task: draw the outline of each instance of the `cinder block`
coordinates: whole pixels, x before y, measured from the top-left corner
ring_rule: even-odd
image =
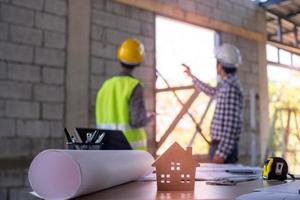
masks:
[[[61,138],[62,143],[64,140],[64,131],[63,122],[61,121],[51,121],[50,124],[50,137],[53,138]],[[58,146],[62,147],[61,145]]]
[[[148,11],[139,9],[135,9],[134,11],[133,9],[132,16],[133,18],[139,20],[146,21],[144,22],[154,23],[155,19],[155,16],[153,12]]]
[[[64,89],[62,86],[46,85],[36,85],[34,88],[34,99],[39,101],[48,102],[63,102],[64,100]]]
[[[46,31],[45,34],[45,46],[47,47],[60,49],[64,49],[66,46],[66,35],[54,32],[50,32]]]
[[[43,82],[46,83],[55,84],[59,84],[59,85],[63,84],[65,79],[64,74],[64,69],[57,69],[48,67],[44,67],[43,70]]]
[[[5,188],[1,188],[0,191],[0,199],[5,200],[8,198],[7,191],[7,189]]]
[[[64,147],[64,139],[62,138],[54,138],[56,139],[50,138],[33,138],[32,141],[32,148],[31,155],[34,156],[35,156],[42,151],[48,149],[63,149]]]
[[[6,98],[21,99],[30,99],[32,95],[32,85],[28,83],[20,83],[9,81],[0,81],[0,97]]]
[[[252,86],[254,86],[258,84],[258,76],[254,74],[250,73],[246,76],[246,83]]]
[[[98,9],[103,9],[105,6],[106,1],[102,1],[102,0],[101,1],[97,0],[91,0],[92,9],[93,8]]]
[[[141,34],[145,36],[148,36],[154,38],[155,34],[155,24],[151,23],[142,23],[141,26]]]
[[[92,22],[98,25],[101,25],[107,27],[116,28],[118,25],[117,20],[117,16],[109,13],[98,10],[93,9],[92,12]]]
[[[10,27],[11,33],[11,37],[12,41],[27,44],[37,45],[41,45],[42,41],[42,31],[35,29],[19,26],[10,25],[12,26]]]
[[[252,73],[257,75],[258,77],[259,69],[259,65],[256,63],[255,63],[251,65],[251,71]]]
[[[213,11],[213,15],[212,15],[214,19],[221,20],[219,21],[224,21],[228,22],[229,20],[229,16],[231,16],[227,14],[227,12],[222,11],[216,8],[214,8]]]
[[[118,29],[128,32],[128,33],[139,34],[141,29],[141,22],[137,20],[121,16],[119,16],[118,19]]]
[[[30,154],[32,146],[30,140],[27,138],[1,138],[0,153],[0,158],[7,158],[11,159],[30,156]],[[1,176],[0,181],[3,181],[3,185],[4,187],[6,183],[6,186],[18,186],[18,184],[13,184],[11,183],[15,181],[13,180],[8,179],[8,181],[7,182],[5,178],[3,179]],[[1,183],[0,182],[0,187],[1,187]],[[1,169],[0,172],[1,174]]]
[[[42,10],[43,6],[43,1],[45,0],[25,0],[27,1],[21,0],[12,0],[12,3],[16,5],[31,9],[38,10]]]
[[[230,17],[229,15],[229,22],[234,25],[237,26],[242,26],[243,25],[243,21],[241,17],[235,15],[231,15]]]
[[[210,6],[205,5],[203,4],[197,3],[196,6],[196,12],[201,15],[207,16],[208,17],[212,17],[213,13],[213,8]]]
[[[66,19],[64,18],[59,17],[54,15],[43,13],[38,12],[37,14],[36,12],[35,22],[36,20],[36,25],[37,27],[45,30],[56,31],[61,33],[65,33],[66,31]]]
[[[221,37],[221,41],[224,43],[229,43],[236,44],[237,42],[237,36],[229,33],[222,32],[220,35]]]
[[[100,42],[92,41],[92,55],[104,58],[112,59],[116,59],[117,47],[112,45],[106,44]]]
[[[34,23],[34,12],[31,10],[14,6],[6,5],[4,3],[1,7],[1,12],[2,20],[6,22],[10,22],[12,23],[19,24],[32,27]]]
[[[110,77],[111,76],[118,74],[121,70],[121,63],[120,65],[119,61],[111,61],[107,60],[106,62],[105,60],[105,72],[106,76]]]
[[[103,75],[105,71],[104,63],[104,59],[101,59],[93,57],[91,59],[91,69],[92,73],[100,75]]]
[[[12,80],[16,80],[32,82],[39,82],[41,78],[40,75],[40,67],[31,65],[21,64],[12,63],[8,65],[8,78]]]
[[[33,48],[29,46],[24,45],[20,45],[6,42],[0,42],[0,59],[8,60],[13,61],[23,62],[27,63],[31,63],[33,59]]]
[[[150,84],[149,85],[153,84],[155,79],[155,75],[154,68],[146,67],[145,66],[141,66],[141,67],[136,68],[134,72],[134,76],[138,78],[138,79],[143,81],[143,84],[148,83],[152,83]]]
[[[29,187],[25,188],[13,188],[9,190],[9,193],[10,199],[17,200],[37,200],[40,198],[35,197],[28,192],[30,192],[33,190]],[[26,178],[28,177],[23,177]]]
[[[0,61],[0,79],[6,79],[7,77],[7,63],[5,62]]]
[[[197,0],[197,3],[212,7],[213,8],[217,7],[218,1],[219,0]],[[241,0],[237,0],[239,1]]]
[[[152,67],[154,66],[155,60],[154,53],[150,52],[147,52],[145,55],[145,59],[143,63],[143,65],[147,66]]]
[[[8,170],[0,170],[0,187],[17,187],[22,186],[24,176],[23,178],[23,175],[22,170],[12,169]]]
[[[64,67],[65,65],[65,52],[63,51],[51,49],[41,48],[36,48],[35,53],[35,63],[37,64],[53,66],[60,67]]]
[[[219,3],[218,4],[217,9],[221,10],[221,11],[229,13],[232,12],[233,7],[233,3],[227,0],[223,1],[225,0],[221,0],[217,2]],[[232,14],[236,15],[235,14],[234,11]]]
[[[179,7],[187,11],[191,12],[195,12],[196,8],[195,1],[193,0],[178,0],[178,3]]]
[[[11,119],[4,119],[0,118],[0,127],[1,127],[0,131],[0,135],[1,139],[3,137],[14,137],[15,135],[15,120]]]
[[[252,20],[243,20],[242,23],[243,27],[249,30],[256,31],[258,30],[258,27],[256,21]]]
[[[242,1],[242,2],[245,8],[246,7],[247,9],[251,9],[253,11],[257,8],[255,2],[251,1],[244,1],[246,0]]]
[[[125,16],[127,17],[131,17],[131,13],[133,12],[135,8],[133,8],[133,7],[118,3],[111,1],[106,1],[106,5],[105,10],[112,13],[119,15]]]
[[[95,89],[95,90],[99,89],[105,80],[105,77],[103,76],[95,75],[91,75],[90,86],[91,89]]]
[[[2,100],[0,100],[0,117],[4,116],[5,112],[5,102],[2,98]]]
[[[125,39],[133,37],[132,36],[132,35],[128,33],[121,31],[120,31],[113,29],[109,29],[109,28],[105,30],[105,41],[106,41],[111,44],[113,44],[119,46]]]
[[[3,40],[7,40],[8,38],[8,24],[6,23],[0,23],[0,39]]]
[[[34,102],[16,101],[7,101],[6,104],[6,108],[5,112],[7,117],[11,117],[27,119],[38,119],[39,117],[40,111],[40,107],[39,103]]]
[[[52,13],[63,16],[66,15],[66,0],[45,0],[45,8],[46,12]]]
[[[92,27],[92,39],[98,40],[100,41],[104,39],[104,28],[100,26],[93,24]]]
[[[55,119],[59,120],[63,119],[64,113],[64,109],[63,104],[57,104],[43,103],[42,108],[42,115],[43,119]]]
[[[45,138],[49,137],[50,133],[50,124],[48,121],[36,120],[18,120],[17,123],[17,135],[21,137],[43,138]]]
[[[90,92],[91,96],[90,94],[90,104],[93,108],[95,106],[96,98],[97,98],[98,88],[97,90],[91,89]],[[95,115],[95,109],[92,109],[91,111],[92,115]]]
[[[237,4],[233,4],[233,8],[232,13],[234,13],[234,15],[239,16],[241,18],[243,18],[247,16],[247,8],[246,8],[243,6],[241,6]]]
[[[52,148],[51,147],[51,138],[33,138],[32,140],[31,138],[32,143],[32,147],[31,154],[32,156],[36,156],[38,154],[42,151],[48,149]]]

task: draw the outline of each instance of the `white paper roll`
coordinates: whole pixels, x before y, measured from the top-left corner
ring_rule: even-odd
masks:
[[[107,150],[103,151],[83,150],[45,150],[37,155],[32,162],[29,169],[28,176],[31,187],[37,194],[45,199],[68,199],[104,189],[137,179],[152,172],[153,170],[152,164],[154,161],[153,157],[148,153],[144,151],[130,150]]]

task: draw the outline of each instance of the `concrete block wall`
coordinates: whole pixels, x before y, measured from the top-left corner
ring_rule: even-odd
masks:
[[[127,38],[132,37],[139,39],[145,45],[146,57],[144,63],[140,67],[135,70],[134,75],[142,81],[145,90],[144,93],[147,110],[152,111],[154,110],[154,89],[155,85],[154,60],[154,52],[155,38],[154,40],[155,29],[154,22],[155,18],[154,13],[117,3],[110,0],[92,0],[91,21],[91,41],[90,64],[90,102],[90,123],[93,128],[95,125],[95,101],[97,92],[103,82],[119,72],[121,68],[116,56],[119,45]],[[154,127],[152,122],[147,128],[149,144],[149,146],[154,139]]]
[[[34,199],[28,192],[27,169],[32,158],[39,152],[44,149],[51,148],[63,148],[64,135],[63,130],[64,123],[65,83],[66,49],[67,0],[2,0],[0,3],[0,45],[0,199]]]

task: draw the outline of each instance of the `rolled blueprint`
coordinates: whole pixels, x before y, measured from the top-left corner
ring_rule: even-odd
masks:
[[[132,150],[60,150],[45,150],[37,155],[32,162],[29,169],[28,176],[31,187],[39,196],[45,199],[68,199],[97,191],[138,179],[139,178],[152,172],[153,171],[152,164],[154,161],[153,157],[148,153],[144,151]]]

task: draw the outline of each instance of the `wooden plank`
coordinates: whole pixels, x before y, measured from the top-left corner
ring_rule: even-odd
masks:
[[[158,89],[157,88],[155,92],[158,93],[163,92],[167,92],[181,90],[185,90],[194,89],[194,86],[192,85],[188,86],[185,86],[171,87]]]
[[[204,27],[218,31],[230,33],[247,39],[262,43],[266,43],[266,37],[264,34],[257,32],[247,30],[244,28],[210,18],[191,12],[182,9],[175,6],[162,3],[152,0],[113,0],[116,2],[128,5],[149,11],[168,17],[182,21],[183,21]]]
[[[196,99],[200,93],[195,90],[194,92],[187,101],[182,108],[173,121],[170,125],[168,129],[166,131],[164,135],[163,135],[158,143],[158,149],[160,148],[163,143],[164,143],[167,138],[175,128],[178,123],[181,119],[188,111],[189,108]]]

